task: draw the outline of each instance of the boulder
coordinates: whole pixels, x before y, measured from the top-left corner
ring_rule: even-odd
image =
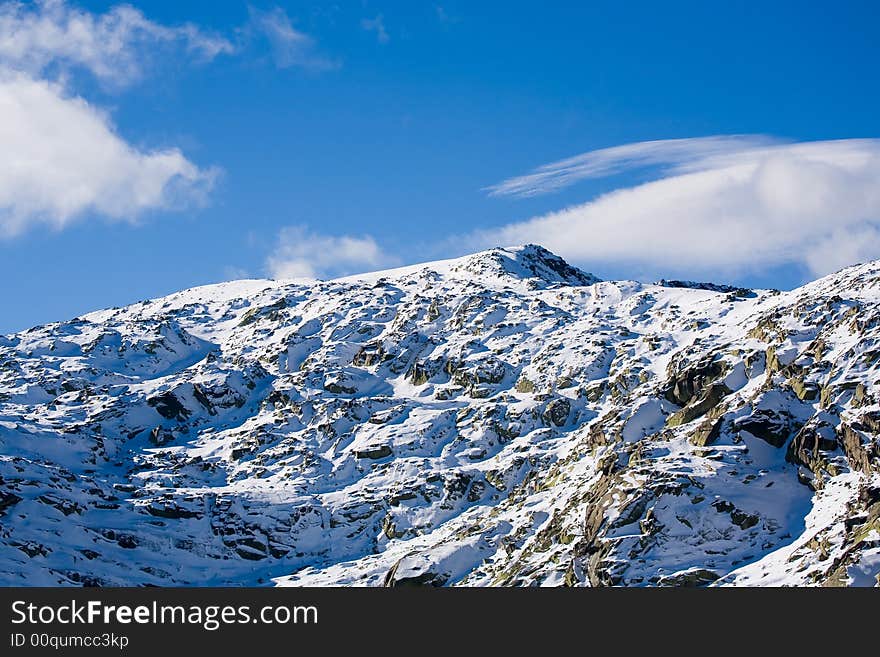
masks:
[[[545,409],[542,415],[545,421],[559,427],[566,425],[571,409],[569,399],[559,398],[550,402]]]
[[[708,356],[693,365],[673,374],[660,392],[669,401],[680,406],[686,405],[693,399],[704,395],[708,386],[724,374],[727,368],[723,361],[715,360],[713,356]]]
[[[750,415],[735,421],[736,430],[743,430],[777,448],[784,446],[792,431],[792,419],[789,415],[765,409],[755,411]]]
[[[391,448],[387,445],[382,445],[378,446],[368,447],[361,450],[357,450],[354,456],[358,459],[381,459],[390,456],[392,452]]]
[[[148,405],[154,408],[163,417],[170,420],[184,421],[192,414],[170,390],[147,399]]]
[[[668,427],[673,427],[682,425],[704,415],[717,406],[723,398],[732,393],[730,389],[722,383],[714,383],[709,386],[704,395],[697,401],[689,404],[677,412],[669,416],[666,423]]]
[[[723,418],[712,419],[710,418],[701,423],[690,437],[690,442],[695,445],[701,447],[707,446],[712,444],[719,438],[723,422]]]
[[[791,388],[798,398],[802,401],[814,401],[819,397],[820,389],[818,385],[813,382],[805,382],[802,377],[799,376],[791,378],[790,382]]]

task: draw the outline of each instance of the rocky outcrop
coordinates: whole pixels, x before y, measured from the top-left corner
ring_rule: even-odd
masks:
[[[164,418],[177,421],[182,422],[191,416],[192,412],[186,408],[177,396],[173,392],[167,391],[147,399],[147,404],[152,407]]]
[[[565,425],[571,412],[571,405],[568,399],[562,398],[552,400],[547,405],[542,415],[547,422],[560,428]]]
[[[707,396],[709,386],[725,373],[726,367],[723,361],[717,359],[714,355],[710,355],[692,365],[675,372],[671,375],[661,393],[669,401],[680,406],[685,406],[694,399]]]
[[[793,432],[798,429],[795,421],[790,414],[767,409],[762,409],[755,411],[746,417],[735,420],[734,425],[737,430],[748,432],[752,435],[763,440],[773,446],[779,448],[784,446]]]
[[[701,423],[694,431],[689,440],[695,445],[701,447],[711,445],[720,437],[723,424],[723,418],[712,419],[710,418]]]
[[[731,393],[730,389],[722,383],[713,383],[708,387],[700,398],[687,405],[679,411],[669,416],[666,422],[667,426],[674,427],[685,424],[705,415],[717,407],[722,400]]]
[[[864,425],[858,423],[854,424],[842,423],[837,430],[840,447],[853,467],[866,474],[870,474],[874,470],[880,470],[880,451],[875,440],[863,432]]]
[[[826,455],[838,449],[838,442],[834,432],[834,428],[827,422],[817,419],[803,426],[792,439],[787,450],[786,458],[789,462],[804,466],[814,471],[826,462]]]

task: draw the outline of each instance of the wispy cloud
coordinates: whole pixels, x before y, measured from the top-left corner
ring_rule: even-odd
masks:
[[[342,65],[339,60],[324,56],[318,50],[315,40],[307,34],[294,28],[291,20],[284,10],[277,7],[269,11],[261,11],[250,7],[250,21],[243,31],[246,36],[263,35],[271,45],[274,62],[280,68],[298,67],[313,72],[323,72],[337,69]]]
[[[396,264],[396,260],[385,253],[371,236],[335,236],[318,234],[303,226],[289,226],[281,230],[274,250],[268,258],[266,263],[267,269],[273,278],[330,278],[372,270],[385,266]]]
[[[375,32],[377,40],[380,44],[385,44],[389,42],[390,38],[385,26],[383,15],[379,14],[374,19],[363,19],[361,22],[362,29],[369,32]]]
[[[826,141],[784,144],[762,137],[736,136],[639,143],[589,153],[543,167],[529,175],[509,180],[490,188],[494,194],[525,196],[556,190],[578,179],[603,176],[646,165],[661,165],[662,173],[651,182],[607,193],[587,203],[468,236],[471,247],[537,242],[578,263],[597,268],[606,262],[660,275],[722,275],[787,265],[802,265],[817,274],[827,273],[856,261],[880,257],[880,139]]]
[[[279,68],[298,67],[312,71],[323,71],[338,68],[339,62],[321,54],[313,37],[295,28],[286,12],[280,8],[263,11],[250,7],[248,23],[236,30],[232,39],[192,24],[164,25],[149,19],[138,8],[125,4],[112,6],[103,14],[93,13],[62,0],[37,0],[31,3],[0,2],[0,65],[39,76],[75,68],[87,70],[108,86],[122,88],[141,78],[150,62],[162,53],[184,53],[196,62],[210,61],[220,55],[244,54],[259,39],[265,39],[271,48],[274,61]]]
[[[445,24],[449,24],[456,23],[460,20],[456,17],[451,15],[443,6],[439,5],[434,5],[435,14],[439,22]]]
[[[685,171],[690,168],[699,167],[709,159],[762,149],[781,142],[770,137],[750,135],[735,135],[680,139],[647,141],[591,151],[569,158],[544,165],[525,175],[510,178],[485,189],[493,196],[531,197],[554,192],[585,179],[600,178],[639,168],[662,165],[667,173]]]
[[[251,273],[248,269],[232,265],[228,265],[223,268],[223,276],[225,280],[239,280],[248,279],[253,277]]]
[[[140,10],[128,5],[117,5],[103,14],[95,14],[67,4],[64,0],[39,0],[33,3],[6,2],[0,5],[0,65],[35,75],[44,74],[49,67],[79,67],[89,71],[103,82],[116,87],[127,85],[142,76],[144,64],[157,48],[178,48],[200,60],[209,60],[221,54],[231,54],[235,49],[233,43],[224,37],[205,31],[190,23],[177,26],[166,26],[147,19]]]

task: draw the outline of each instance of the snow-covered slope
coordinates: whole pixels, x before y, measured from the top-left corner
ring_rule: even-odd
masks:
[[[880,408],[876,399],[880,356],[880,262],[856,266],[788,293],[679,282],[604,282],[575,269],[538,246],[491,250],[470,257],[327,282],[242,281],[198,288],[0,338],[0,584],[532,585],[875,584],[880,567]]]

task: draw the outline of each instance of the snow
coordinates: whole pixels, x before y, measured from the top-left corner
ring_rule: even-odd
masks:
[[[876,532],[846,529],[866,512],[865,491],[878,487],[877,474],[861,473],[839,448],[822,455],[828,467],[818,475],[786,458],[788,443],[778,448],[739,427],[744,418],[767,409],[784,415],[793,430],[810,422],[829,443],[839,426],[876,410],[877,372],[871,350],[880,349],[880,265],[868,262],[784,294],[759,289],[738,297],[724,286],[603,281],[572,268],[539,247],[529,245],[329,281],[243,281],[205,286],[5,337],[0,345],[0,584],[379,585],[412,579],[454,585],[655,584],[718,576],[715,585],[809,585],[841,577],[852,585],[874,585],[880,566]],[[724,400],[687,423],[669,422],[679,408],[665,392],[670,376],[707,358],[723,363]],[[833,403],[797,398],[790,381],[798,372],[830,391]],[[694,440],[701,427],[717,420],[719,429],[710,441]],[[762,359],[772,345],[782,371],[768,372]],[[595,535],[586,536],[587,519],[596,516]],[[853,401],[859,383],[868,397]]]
[[[667,416],[663,412],[663,404],[657,399],[648,399],[636,407],[632,412],[625,424],[621,435],[625,442],[636,442],[642,440],[645,436],[653,434],[663,427]]]

